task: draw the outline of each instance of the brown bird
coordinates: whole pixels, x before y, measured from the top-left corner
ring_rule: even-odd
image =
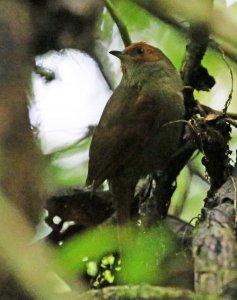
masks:
[[[154,171],[163,169],[176,150],[181,139],[182,123],[173,122],[184,118],[184,108],[182,92],[183,86],[180,76],[171,62],[161,50],[143,42],[130,44],[124,51],[113,51],[109,52],[121,60],[121,67],[123,74],[122,80],[107,103],[92,139],[89,155],[89,168],[86,184],[96,188],[107,179],[109,182],[117,209],[118,224],[122,224],[130,220],[130,207],[133,200],[136,184],[140,178]]]

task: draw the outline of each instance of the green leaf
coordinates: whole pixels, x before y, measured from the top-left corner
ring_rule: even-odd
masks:
[[[109,227],[107,228],[102,228],[88,232],[84,234],[74,238],[65,244],[59,250],[56,259],[62,266],[67,275],[71,277],[75,275],[84,271],[85,263],[83,260],[86,256],[90,262],[91,261],[97,262],[105,253],[111,253],[117,250],[117,239],[116,228]]]
[[[150,229],[144,233],[138,233],[136,237],[132,243],[128,245],[127,251],[122,259],[121,270],[118,274],[119,278],[119,282],[128,284],[134,284],[143,282],[147,282],[152,283],[156,282],[158,278],[162,278],[164,274],[162,269],[159,267],[164,259],[174,248],[174,241],[171,236],[169,232],[164,228],[159,227],[159,228]]]

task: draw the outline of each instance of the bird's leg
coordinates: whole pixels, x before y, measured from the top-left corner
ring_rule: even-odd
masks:
[[[131,205],[133,201],[134,197],[134,188],[129,188],[131,189],[123,189],[120,194],[115,195],[115,200],[117,212],[117,221],[119,226],[128,225],[129,225],[130,221],[131,221],[131,217],[130,213]]]
[[[134,199],[135,183],[133,184],[124,184],[124,182],[120,182],[116,180],[113,180],[110,184],[114,201],[116,206],[117,215],[118,233],[118,239],[120,247],[120,250],[124,251],[126,247],[127,243],[131,243],[132,239],[132,234],[130,225],[131,225],[130,221],[131,221],[130,213],[131,205]]]
[[[117,180],[114,180],[110,182],[110,186],[111,188],[114,201],[116,207],[117,215],[117,222],[119,226],[125,225],[129,223],[130,219],[130,213],[131,205],[134,199],[135,184],[124,184],[124,182],[121,182]]]

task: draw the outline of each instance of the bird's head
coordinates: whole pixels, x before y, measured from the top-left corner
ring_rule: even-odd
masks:
[[[139,65],[144,66],[144,63],[149,63],[163,61],[170,63],[169,59],[165,56],[161,50],[143,42],[139,42],[137,43],[133,43],[127,47],[122,51],[110,51],[110,55],[111,54],[117,57],[121,60],[121,65],[123,73],[126,73],[128,68],[129,69],[133,67],[133,66],[137,66]]]
[[[110,51],[110,55],[111,54],[119,58],[121,62],[121,67],[123,74],[123,83],[129,86],[135,85],[142,82],[147,81],[147,77],[154,76],[154,74],[164,78],[173,76],[177,77],[177,73],[173,65],[166,55],[159,49],[152,46],[143,42],[139,42],[137,43],[133,43],[121,51]]]
[[[123,51],[110,51],[110,54],[114,55],[120,59],[122,63],[137,62],[135,63],[150,62],[160,60],[162,57],[161,51],[158,49],[144,42],[137,42],[139,43],[134,43],[125,48]]]

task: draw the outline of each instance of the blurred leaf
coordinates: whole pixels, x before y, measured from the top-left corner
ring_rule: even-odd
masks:
[[[174,241],[171,237],[170,233],[164,228],[158,228],[156,229],[150,229],[149,232],[142,233],[138,233],[136,237],[132,243],[128,245],[126,253],[122,261],[121,270],[118,274],[120,283],[133,284],[144,282],[152,283],[157,282],[158,279],[163,277],[163,271],[159,266],[165,257],[173,250],[174,246]]]
[[[111,253],[117,250],[117,239],[116,228],[109,227],[107,228],[102,228],[88,232],[80,236],[74,238],[63,245],[61,249],[58,250],[57,260],[63,267],[68,276],[74,276],[79,273],[84,271],[84,265],[83,259],[87,256],[89,260],[98,261],[106,253]]]
[[[127,25],[129,31],[134,31],[145,30],[143,29],[149,27],[150,20],[150,16],[147,12],[137,5],[129,1],[125,0],[122,0],[118,1],[113,1],[113,4],[116,10],[121,17]]]
[[[121,260],[121,270],[114,269],[114,259],[113,255],[104,255],[107,253],[114,253],[118,251],[117,236],[117,228],[102,228],[104,229],[95,230],[86,233],[82,236],[73,239],[67,243],[58,251],[57,260],[63,267],[67,275],[71,277],[84,272],[85,268],[85,257],[88,258],[87,267],[87,273],[95,277],[100,259],[104,256],[101,263],[103,274],[99,275],[101,283],[105,280],[109,283],[114,282],[114,276],[118,277],[118,282],[123,283],[137,283],[146,282],[153,283],[167,275],[165,270],[159,267],[164,260],[175,248],[175,243],[174,238],[165,228],[152,229],[148,232],[142,233],[135,230],[131,243],[122,246],[123,249],[127,246]]]

